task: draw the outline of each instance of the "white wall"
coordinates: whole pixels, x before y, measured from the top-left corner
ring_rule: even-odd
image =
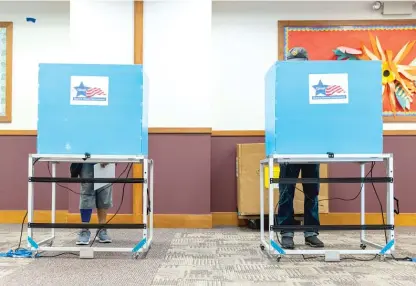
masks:
[[[381,15],[379,11],[375,11],[371,9],[372,2],[348,1],[344,2],[332,1],[310,2],[289,1],[285,2],[219,2],[213,2],[212,35],[214,71],[213,117],[212,127],[216,130],[264,130],[264,76],[266,71],[277,58],[277,20],[343,20],[390,19]],[[416,129],[416,124],[385,124],[384,129]],[[416,11],[412,17],[416,19]]]
[[[115,0],[109,1],[104,1],[71,1],[70,6],[70,29],[71,57],[74,63],[99,64],[134,64],[134,4],[133,0],[127,0],[119,1]]]
[[[12,101],[12,123],[0,123],[0,129],[13,130],[35,130],[37,123],[37,83],[38,63],[64,62],[68,59],[69,45],[69,2],[58,2],[52,1],[44,2],[0,1],[0,21],[13,21],[13,48]],[[37,19],[37,23],[26,22],[26,17],[32,17]]]
[[[133,64],[134,58],[134,5],[131,1],[115,1],[93,2],[78,1],[72,4],[71,11],[69,1],[0,1],[0,21],[13,21],[13,68],[12,99],[12,123],[0,123],[0,129],[7,130],[37,130],[37,101],[38,63],[67,63],[71,62],[84,63]],[[37,19],[36,23],[27,22],[25,17],[32,17]]]
[[[277,21],[291,19],[295,20],[332,19],[380,19],[382,14],[371,10],[371,2],[340,2],[333,1],[311,2],[278,2],[216,1],[212,3],[208,0],[154,2],[145,2],[144,29],[144,65],[150,81],[149,122],[150,127],[212,127],[216,130],[264,130],[263,101],[264,84],[263,79],[265,72],[277,57]],[[71,62],[70,37],[70,6],[68,1],[0,1],[0,21],[12,21],[14,25],[13,64],[13,97],[12,124],[0,123],[0,130],[36,130],[37,110],[37,66],[39,62]],[[109,32],[117,35],[117,40],[113,47],[118,49],[121,54],[117,61],[128,64],[133,58],[133,5],[123,3],[123,8],[117,9],[116,15],[121,19],[112,24],[104,23]],[[416,129],[416,124],[386,124],[384,129]],[[35,24],[26,22],[26,16],[38,19]],[[109,39],[102,40],[108,52]]]
[[[183,0],[181,1],[148,1],[144,3],[144,22],[143,59],[144,69],[149,79],[149,126],[154,127],[211,127],[212,117],[211,105],[212,99],[211,39],[211,0]]]

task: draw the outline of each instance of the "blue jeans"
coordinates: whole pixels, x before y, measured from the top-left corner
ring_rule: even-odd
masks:
[[[293,202],[296,189],[296,184],[279,184],[279,200],[278,213],[275,217],[275,221],[279,225],[294,225],[294,215]],[[319,216],[319,206],[318,202],[319,188],[319,184],[303,184],[304,197],[304,225],[320,225]],[[280,164],[280,178],[298,178],[301,170],[302,172],[302,178],[319,178],[319,164]],[[315,236],[318,235],[318,231],[309,231],[304,233],[305,237]],[[282,238],[283,236],[293,237],[294,233],[290,231],[281,231]]]

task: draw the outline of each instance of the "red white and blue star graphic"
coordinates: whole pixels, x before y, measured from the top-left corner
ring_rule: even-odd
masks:
[[[316,85],[311,86],[315,89],[315,96],[320,96],[318,95],[325,96],[330,96],[345,95],[345,91],[344,90],[341,86],[337,85],[327,85],[323,84],[322,80],[319,80],[319,83]]]
[[[95,96],[105,96],[106,94],[101,88],[97,87],[91,87],[85,86],[83,82],[81,80],[81,83],[79,85],[74,87],[74,88],[77,92],[76,97],[82,96],[87,98]]]

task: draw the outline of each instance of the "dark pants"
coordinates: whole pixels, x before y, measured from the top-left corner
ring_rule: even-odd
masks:
[[[294,214],[293,203],[295,191],[296,191],[295,184],[279,184],[279,202],[277,218],[277,225],[294,225]],[[304,225],[320,225],[319,216],[319,206],[318,202],[319,184],[303,184],[304,197]],[[301,170],[302,178],[319,178],[319,164],[280,164],[280,178],[298,178]],[[318,231],[309,231],[304,233],[306,237],[318,235]],[[293,237],[294,233],[290,231],[281,231],[282,236],[289,236]],[[275,218],[275,224],[276,222],[276,216]]]

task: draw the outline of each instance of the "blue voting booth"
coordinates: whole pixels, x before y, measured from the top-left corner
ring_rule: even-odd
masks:
[[[92,155],[148,155],[148,108],[147,95],[143,88],[145,78],[142,65],[110,65],[88,64],[40,64],[39,69],[38,135],[37,142],[37,154],[71,154],[76,155],[88,153]]]
[[[270,156],[274,154],[325,154],[329,152],[336,154],[381,154],[383,149],[382,90],[381,61],[278,61],[269,70],[266,76],[265,111],[266,155]]]

